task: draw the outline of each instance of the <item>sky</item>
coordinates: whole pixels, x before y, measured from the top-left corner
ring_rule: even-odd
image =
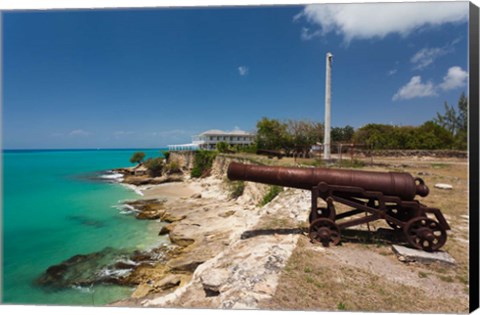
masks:
[[[3,93],[2,124],[3,147],[7,149],[112,148],[155,148],[191,142],[191,136],[210,129],[255,131],[256,122],[265,116],[282,120],[299,119],[323,122],[325,98],[325,57],[327,52],[333,53],[332,76],[332,126],[358,128],[369,123],[404,125],[419,125],[444,111],[444,103],[455,105],[462,92],[467,92],[468,72],[468,2],[444,3],[387,3],[213,8],[73,10],[2,12]]]

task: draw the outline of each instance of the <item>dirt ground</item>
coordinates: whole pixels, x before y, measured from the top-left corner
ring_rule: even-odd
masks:
[[[341,245],[327,248],[311,243],[307,236],[300,237],[297,245],[280,276],[276,290],[271,299],[263,302],[258,306],[264,309],[335,311],[336,310],[359,311],[468,313],[468,219],[468,164],[465,159],[425,158],[408,159],[382,158],[366,159],[360,163],[350,163],[356,167],[363,163],[361,169],[380,171],[403,171],[422,178],[430,189],[430,194],[420,200],[423,204],[441,209],[452,229],[448,233],[447,243],[442,249],[450,254],[457,262],[456,266],[437,264],[404,263],[398,260],[391,248],[391,242],[377,233],[365,233],[368,228],[373,231],[387,226],[385,222],[376,221],[367,226],[356,226],[343,233]],[[442,190],[433,187],[438,183],[445,183],[453,186],[453,190]],[[283,222],[277,222],[272,218],[271,226],[278,223],[284,228],[290,228]],[[342,212],[342,207],[337,207],[337,212]],[[289,164],[286,158],[281,164]],[[305,222],[304,229],[309,225]]]

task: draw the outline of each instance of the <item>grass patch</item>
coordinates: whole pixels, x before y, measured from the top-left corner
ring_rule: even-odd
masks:
[[[344,303],[340,302],[337,304],[337,309],[340,310],[346,310],[346,305]]]
[[[419,278],[428,278],[428,273],[426,273],[421,271],[419,272],[418,273]]]
[[[269,189],[268,191],[263,198],[259,205],[261,207],[267,204],[275,198],[279,193],[283,191],[283,187],[272,185]]]
[[[454,281],[454,279],[450,276],[438,275],[438,278],[443,281],[446,282],[450,283]]]
[[[345,168],[361,168],[365,167],[366,163],[362,161],[357,159],[350,160],[350,159],[348,160],[342,160],[338,161],[338,167]]]
[[[440,163],[432,163],[431,166],[433,168],[439,169],[440,168],[445,168],[449,166],[448,164]]]

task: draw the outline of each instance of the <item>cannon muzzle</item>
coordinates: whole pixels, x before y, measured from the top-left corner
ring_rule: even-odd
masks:
[[[397,196],[404,200],[413,200],[416,195],[424,197],[428,195],[429,190],[421,178],[414,178],[410,173],[392,172],[381,172],[318,168],[308,168],[288,167],[249,165],[233,162],[231,162],[228,168],[227,175],[230,180],[240,180],[295,188],[309,190],[323,182],[329,185],[355,187],[359,187],[367,191],[377,191],[389,196]]]

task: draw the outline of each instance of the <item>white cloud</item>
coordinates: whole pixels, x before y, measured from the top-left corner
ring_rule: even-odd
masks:
[[[414,70],[421,70],[425,68],[434,62],[437,58],[450,53],[454,52],[454,46],[462,40],[460,38],[456,38],[451,42],[442,47],[428,48],[424,48],[418,51],[410,60],[413,65],[414,63]]]
[[[91,135],[91,133],[86,131],[82,129],[75,129],[77,130],[73,130],[68,134],[71,136],[86,136]]]
[[[446,76],[444,76],[443,81],[439,86],[442,90],[446,91],[454,89],[461,87],[465,85],[468,77],[468,73],[458,66],[454,66],[454,67],[449,68],[448,72]]]
[[[248,75],[249,71],[249,68],[246,66],[239,66],[238,69],[240,76],[244,76]]]
[[[468,17],[468,2],[454,2],[432,3],[425,2],[411,3],[370,3],[336,4],[320,5],[322,4],[307,5],[302,12],[293,17],[294,21],[304,18],[310,23],[319,26],[318,34],[324,35],[330,32],[334,32],[343,36],[346,42],[357,39],[382,38],[390,34],[398,34],[405,36],[416,30],[424,27],[441,25],[445,23],[466,22]],[[303,37],[304,31],[301,32]],[[311,32],[308,34],[316,34]]]
[[[421,70],[425,68],[434,62],[436,58],[447,54],[453,51],[451,48],[424,48],[420,50],[410,59],[410,62],[414,64],[414,69],[417,70]]]
[[[304,27],[302,29],[301,35],[301,39],[304,40],[309,40],[315,37],[318,37],[322,35],[322,32],[319,30],[312,31],[308,28]]]
[[[398,71],[398,69],[394,68],[396,69],[393,69],[389,71],[388,70],[388,75],[391,76],[397,73]]]
[[[436,95],[434,83],[430,82],[422,83],[420,76],[413,76],[407,84],[399,89],[392,99],[395,101],[398,100],[415,98],[432,96]]]
[[[437,95],[437,92],[441,90],[446,91],[462,87],[467,83],[468,73],[459,66],[454,66],[449,68],[447,74],[443,78],[442,83],[435,85],[431,82],[422,83],[421,76],[416,76],[412,77],[410,81],[405,85],[398,90],[394,95],[392,99],[394,101],[398,100],[407,99],[417,98]]]

